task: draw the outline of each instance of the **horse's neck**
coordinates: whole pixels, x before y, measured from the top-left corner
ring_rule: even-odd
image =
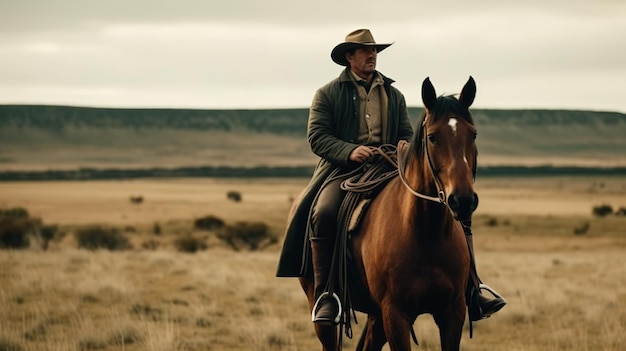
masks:
[[[407,189],[404,201],[409,204],[406,208],[410,208],[406,215],[409,216],[413,227],[416,233],[413,234],[419,238],[426,239],[446,237],[451,231],[453,220],[450,213],[445,205],[440,203],[418,197],[412,194]],[[429,168],[419,169],[412,167],[407,174],[408,181],[416,192],[433,197],[437,197],[438,190],[433,176]]]

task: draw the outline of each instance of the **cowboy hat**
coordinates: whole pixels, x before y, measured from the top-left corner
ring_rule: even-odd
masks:
[[[345,57],[345,53],[353,49],[361,47],[375,47],[379,53],[380,52],[394,43],[382,44],[377,44],[374,39],[369,29],[358,29],[348,34],[345,38],[345,42],[339,44],[332,49],[331,56],[332,60],[336,63],[343,66],[348,66],[348,62]]]

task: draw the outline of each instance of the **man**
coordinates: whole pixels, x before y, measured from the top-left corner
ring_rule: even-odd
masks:
[[[348,173],[373,156],[370,146],[378,146],[382,144],[396,144],[401,140],[410,141],[413,132],[403,94],[392,85],[393,81],[376,70],[377,55],[392,44],[377,44],[368,29],[359,29],[348,34],[343,42],[334,47],[331,53],[332,60],[345,68],[338,77],[316,91],[310,110],[308,124],[308,140],[312,150],[320,159],[309,184],[296,204],[289,222],[278,269],[277,276],[302,276],[308,273],[306,267],[294,270],[293,262],[299,262],[302,258],[303,236],[308,232],[315,283],[315,296],[316,302],[313,313],[313,322],[333,325],[339,322],[339,300],[324,292],[327,281],[332,277],[330,269],[334,247],[339,209],[345,194],[340,188],[341,177],[328,181],[329,175],[335,172]],[[503,306],[500,302],[495,304],[496,308],[490,307],[494,300],[473,298],[487,307],[478,306],[481,315],[488,316]]]

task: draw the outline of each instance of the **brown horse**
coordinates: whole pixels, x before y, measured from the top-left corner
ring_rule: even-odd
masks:
[[[460,221],[469,220],[478,204],[478,198],[473,189],[477,151],[475,143],[476,131],[469,109],[475,97],[476,85],[471,76],[457,99],[454,95],[437,97],[433,86],[427,77],[423,82],[422,95],[425,111],[410,143],[398,146],[398,177],[393,178],[373,201],[356,232],[352,236],[351,246],[356,274],[370,301],[353,299],[352,306],[341,306],[368,313],[368,320],[356,350],[380,350],[387,341],[392,351],[410,351],[412,324],[420,314],[431,313],[439,328],[441,347],[444,351],[458,351],[466,312],[465,294],[470,262],[468,247]],[[340,341],[338,327],[314,325],[324,351],[338,350]],[[307,295],[311,310],[314,304],[313,290],[314,282],[309,278],[301,278],[300,282]]]

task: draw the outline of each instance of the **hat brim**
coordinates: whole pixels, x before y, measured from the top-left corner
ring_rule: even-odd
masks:
[[[380,44],[357,43],[353,42],[345,42],[339,44],[332,50],[331,55],[332,60],[336,63],[343,66],[348,66],[348,62],[345,57],[345,53],[353,49],[364,47],[375,47],[379,53],[394,43]]]

